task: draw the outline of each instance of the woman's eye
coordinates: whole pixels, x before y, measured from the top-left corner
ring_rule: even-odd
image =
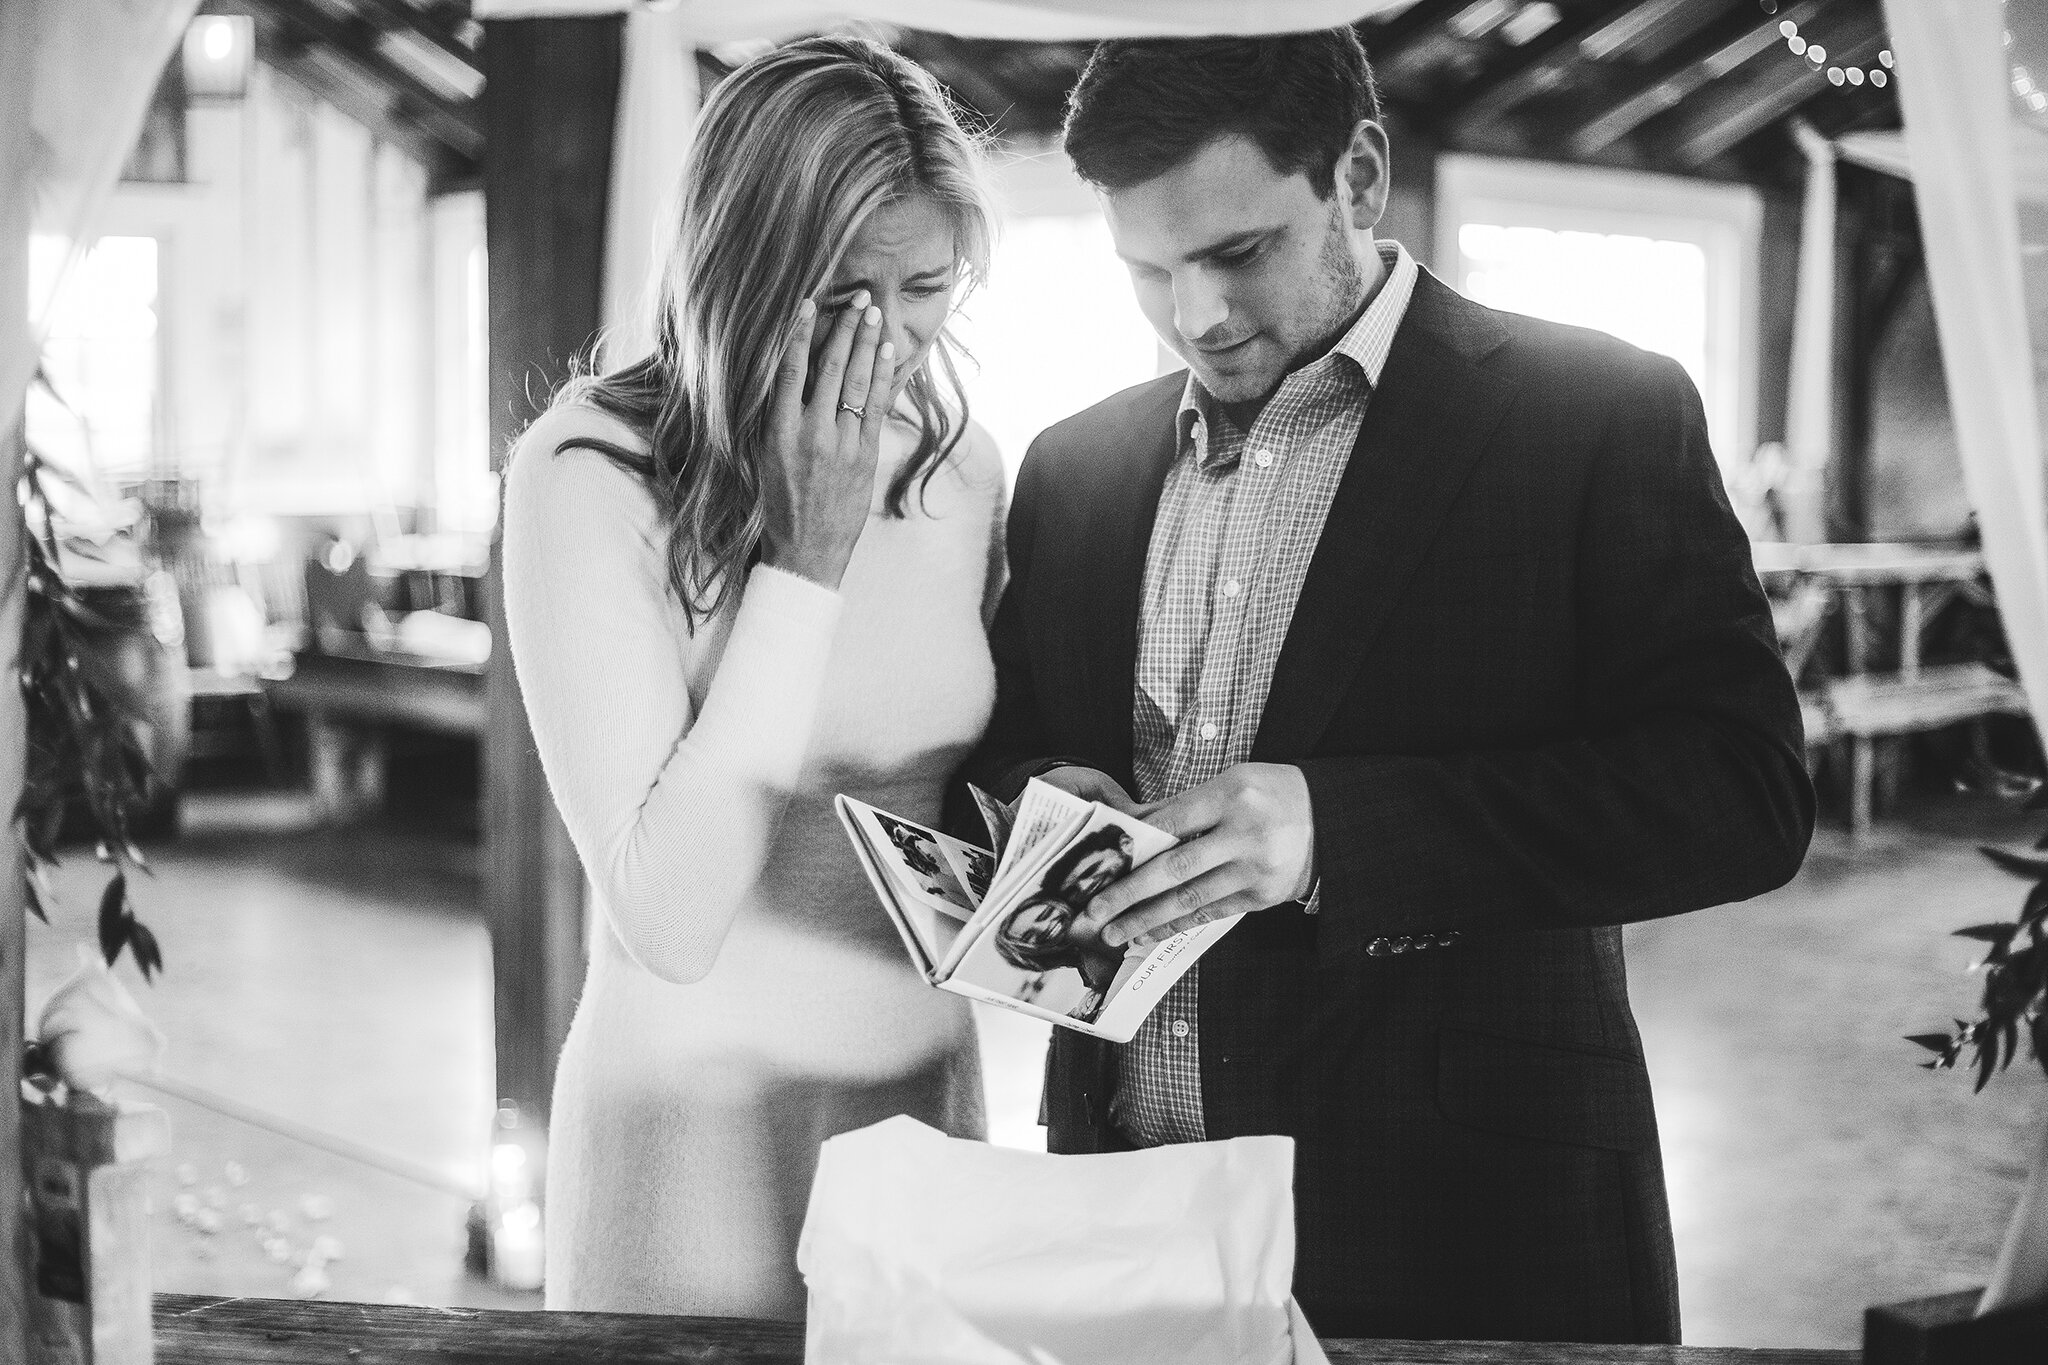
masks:
[[[1258,254],[1258,249],[1255,245],[1217,255],[1214,259],[1226,266],[1233,267],[1241,266],[1251,261]]]

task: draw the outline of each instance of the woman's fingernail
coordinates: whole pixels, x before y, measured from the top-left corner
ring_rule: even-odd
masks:
[[[892,342],[883,342],[880,348],[879,355],[885,361],[893,359],[894,355],[894,347]]]
[[[871,301],[871,296],[867,290],[861,290],[850,300],[850,306],[856,309],[866,309]]]
[[[1122,932],[1112,927],[1102,931],[1102,939],[1108,946],[1115,947],[1122,946],[1125,940]]]
[[[877,325],[881,319],[881,310],[875,306],[868,306],[863,314],[863,321],[865,325],[872,326]]]
[[[808,320],[816,311],[817,306],[814,300],[807,298],[800,302],[797,312],[799,321]]]

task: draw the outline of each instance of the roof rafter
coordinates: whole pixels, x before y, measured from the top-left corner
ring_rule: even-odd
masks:
[[[1483,124],[1494,122],[1530,98],[1562,85],[1584,60],[1580,47],[1589,42],[1597,42],[1603,33],[1629,22],[1639,0],[1610,0],[1606,4],[1557,25],[1529,44],[1510,68],[1487,77],[1483,87],[1452,109],[1448,125],[1454,136],[1467,134]]]
[[[1745,77],[1725,81],[1719,90],[1678,116],[1670,129],[1658,139],[1672,164],[1693,171],[1768,125],[1790,115],[1806,102],[1835,89],[1810,62],[1782,51],[1780,60],[1753,63]],[[1887,40],[1882,15],[1872,6],[1851,6],[1834,5],[1801,30],[1828,50],[1828,65],[1863,65],[1873,61]]]
[[[417,124],[422,130],[463,160],[473,163],[481,159],[484,143],[483,120],[473,102],[451,99],[387,57],[376,45],[377,25],[339,20],[313,0],[248,0],[252,9],[317,40],[322,48],[386,91],[398,102],[390,112]]]
[[[1696,42],[1688,46],[1676,65],[1656,75],[1620,100],[1570,133],[1566,144],[1576,157],[1591,158],[1653,118],[1658,117],[1782,40],[1777,26],[1787,20],[1804,26],[1819,14],[1826,0],[1806,0],[1775,16],[1747,10],[1732,11],[1724,21],[1704,31]]]

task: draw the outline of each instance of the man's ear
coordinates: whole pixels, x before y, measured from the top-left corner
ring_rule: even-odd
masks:
[[[1354,129],[1351,142],[1337,168],[1338,190],[1348,197],[1348,221],[1353,228],[1367,230],[1374,228],[1384,213],[1390,188],[1390,144],[1384,129],[1373,120],[1361,120]]]

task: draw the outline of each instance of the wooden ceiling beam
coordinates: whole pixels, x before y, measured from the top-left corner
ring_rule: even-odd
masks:
[[[1564,84],[1585,61],[1580,48],[1588,42],[1597,43],[1605,32],[1628,21],[1639,0],[1611,0],[1607,4],[1553,27],[1528,45],[1509,69],[1481,76],[1478,90],[1451,110],[1447,125],[1453,138],[1468,137],[1483,125],[1496,122],[1527,100]]]
[[[1782,60],[1760,63],[1749,79],[1733,80],[1693,112],[1683,113],[1657,144],[1664,150],[1661,159],[1690,172],[1766,126],[1787,116],[1807,102],[1834,89],[1811,63],[1786,51],[1779,54]],[[1875,6],[1830,9],[1810,32],[1828,50],[1828,65],[1869,65],[1886,42],[1886,29]]]
[[[1782,41],[1777,25],[1788,20],[1803,26],[1813,20],[1823,7],[1824,0],[1806,0],[1777,15],[1764,16],[1759,9],[1732,11],[1727,20],[1706,31],[1674,66],[1646,82],[1569,134],[1565,142],[1576,159],[1590,159],[1655,117],[1665,113],[1756,56]]]
[[[387,31],[407,30],[482,75],[482,61],[475,48],[446,23],[438,11],[425,9],[402,0],[356,0],[360,5],[382,21],[380,27]]]
[[[392,114],[410,119],[458,156],[470,162],[480,161],[485,143],[481,113],[470,102],[452,100],[385,56],[375,45],[375,29],[337,19],[313,0],[256,0],[254,7],[311,36],[325,49],[359,71],[372,82],[394,94],[400,102]]]
[[[1370,60],[1375,67],[1394,68],[1421,49],[1441,39],[1450,20],[1473,4],[1476,0],[1419,0],[1415,4],[1392,19],[1361,34]]]
[[[314,98],[326,102],[385,141],[401,149],[428,169],[430,187],[461,183],[476,174],[477,163],[454,153],[447,145],[395,111],[389,94],[378,97],[373,88],[361,80],[339,77],[329,63],[319,60],[312,46],[297,38],[287,39],[275,36],[275,31],[259,30],[257,51],[261,61]]]

